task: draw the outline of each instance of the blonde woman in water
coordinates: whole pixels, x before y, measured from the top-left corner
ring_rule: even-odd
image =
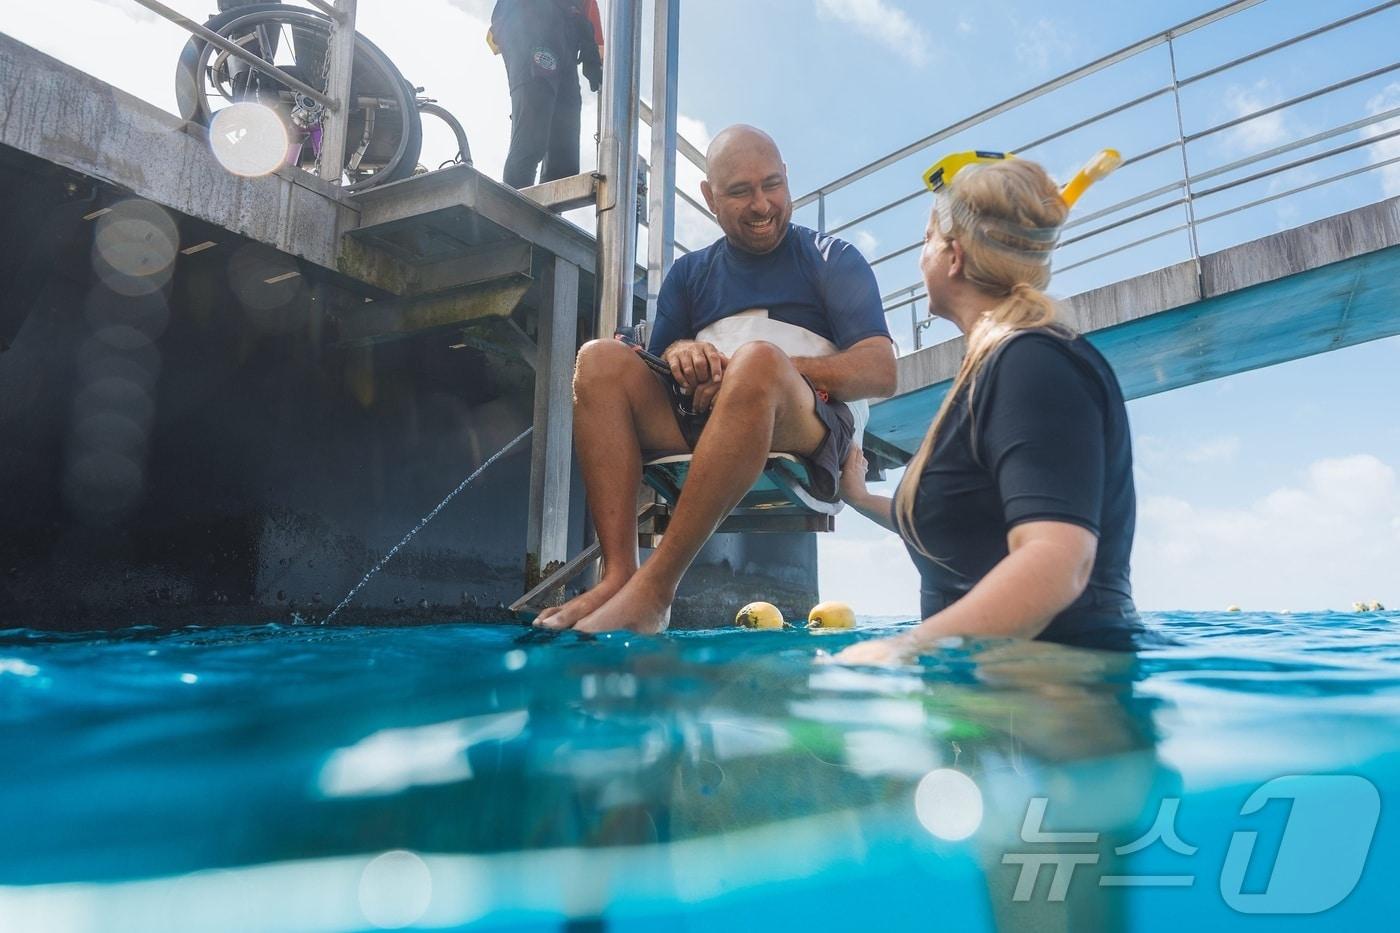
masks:
[[[1084,185],[1073,183],[1062,193],[1039,164],[992,153],[964,153],[938,162],[924,178],[935,195],[920,261],[932,313],[957,325],[968,345],[955,379],[892,499],[868,492],[864,457],[857,447],[844,463],[841,497],[862,514],[901,536],[921,574],[921,623],[906,634],[849,646],[835,660],[848,663],[892,663],[915,656],[945,636],[1039,639],[1086,647],[1129,651],[1154,639],[1141,625],[1131,594],[1128,565],[1136,521],[1131,444],[1122,391],[1110,366],[1093,346],[1057,319],[1056,305],[1044,292],[1051,278],[1051,258],[1070,205]]]

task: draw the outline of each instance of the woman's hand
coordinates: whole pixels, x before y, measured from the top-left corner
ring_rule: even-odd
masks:
[[[842,500],[852,504],[869,494],[865,479],[868,471],[868,464],[861,447],[853,444],[843,464],[839,484],[839,494]]]
[[[920,643],[908,634],[860,642],[849,646],[830,659],[828,663],[869,666],[893,666],[909,663],[917,657],[921,650]]]

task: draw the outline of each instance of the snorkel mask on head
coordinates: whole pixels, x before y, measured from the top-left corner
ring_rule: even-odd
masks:
[[[1013,154],[989,151],[969,151],[947,155],[923,173],[924,184],[934,193],[940,228],[946,235],[956,228],[976,236],[980,242],[1027,264],[1049,266],[1060,235],[1061,226],[1033,227],[980,215],[962,199],[954,196],[950,187],[955,177],[966,169],[1016,158]],[[1104,149],[1095,155],[1059,192],[1066,207],[1072,207],[1093,183],[1105,177],[1121,165],[1123,159],[1116,149]]]

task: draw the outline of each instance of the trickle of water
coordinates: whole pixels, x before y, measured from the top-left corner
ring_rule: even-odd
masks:
[[[412,529],[382,558],[378,561],[319,624],[328,624],[343,608],[347,606],[372,577],[384,567],[395,555],[409,541],[462,491],[493,463],[524,440],[533,431],[533,426],[524,431],[485,461],[453,490]]]

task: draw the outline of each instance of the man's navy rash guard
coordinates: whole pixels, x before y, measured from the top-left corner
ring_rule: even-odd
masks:
[[[1067,338],[1047,331],[1029,331],[1012,337],[987,360],[973,393],[971,419],[965,390],[949,413],[919,482],[913,517],[925,548],[942,562],[941,566],[908,546],[921,575],[922,617],[927,618],[961,597],[1008,555],[1007,534],[1017,524],[1044,519],[1083,526],[1099,538],[1089,584],[1077,600],[1054,618],[1038,639],[1082,646],[1129,650],[1154,641],[1142,628],[1131,597],[1129,562],[1135,527],[1135,498],[1129,425],[1120,386],[1106,360],[1082,337]]]
[[[693,339],[710,325],[738,313],[758,309],[767,310],[767,319],[807,329],[844,350],[871,336],[890,337],[877,282],[869,264],[853,245],[792,223],[781,243],[768,254],[754,255],[733,246],[723,237],[709,246],[680,257],[669,272],[658,296],[656,324],[648,342],[648,351],[659,355],[676,340]]]

